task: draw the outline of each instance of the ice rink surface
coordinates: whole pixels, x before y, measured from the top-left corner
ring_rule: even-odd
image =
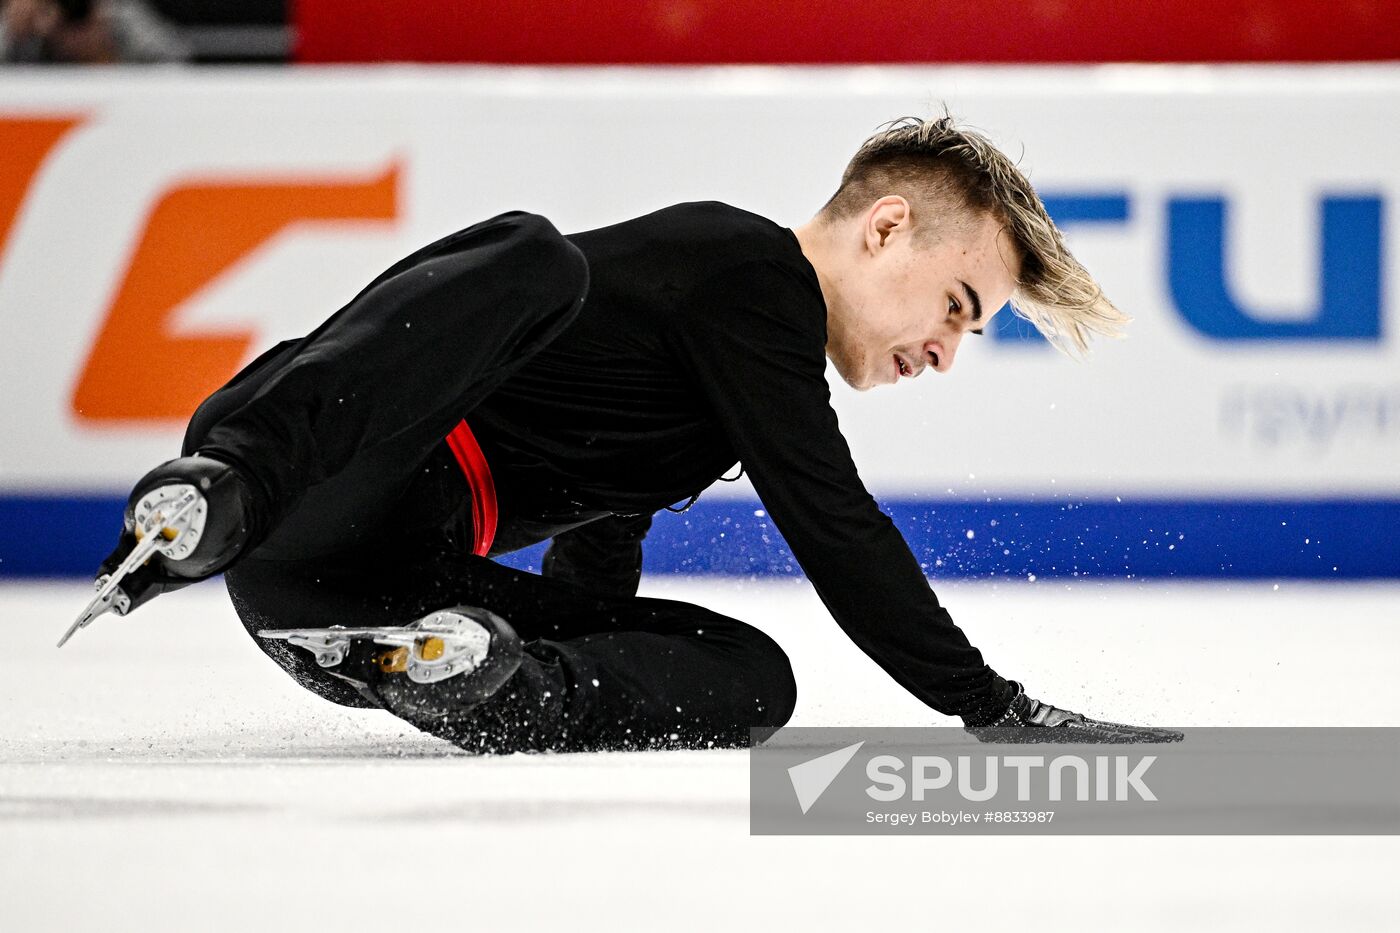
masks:
[[[1400,840],[1382,837],[749,837],[746,751],[471,757],[378,711],[343,710],[300,689],[250,644],[216,582],[153,602],[129,619],[102,618],[60,652],[52,644],[90,595],[85,585],[8,584],[0,588],[0,624],[8,636],[0,670],[0,931],[402,929],[563,930],[866,929],[1393,930],[1400,926]],[[1170,725],[1400,725],[1394,678],[1400,653],[1400,585],[1007,583],[940,584],[939,594],[994,667],[1029,684],[1031,694],[1100,717]],[[645,587],[649,594],[695,601],[763,627],[788,650],[801,692],[793,725],[948,725],[909,697],[843,638],[805,582],[661,580]]]

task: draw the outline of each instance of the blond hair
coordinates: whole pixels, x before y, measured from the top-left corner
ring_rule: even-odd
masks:
[[[860,147],[843,174],[840,186],[821,211],[826,217],[840,219],[858,214],[883,195],[898,194],[925,204],[951,199],[967,209],[960,214],[968,220],[987,213],[1004,226],[1017,252],[1021,271],[1010,302],[1013,311],[1033,324],[1053,344],[1066,352],[1087,350],[1090,334],[1118,337],[1130,318],[1112,304],[1088,271],[1074,258],[1027,177],[986,136],[961,126],[948,114],[936,119],[905,118],[886,124]],[[924,225],[922,236],[946,227],[946,216],[937,224]]]

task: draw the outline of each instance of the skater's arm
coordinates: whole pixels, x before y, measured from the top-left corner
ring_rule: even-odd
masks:
[[[543,217],[512,212],[478,224],[429,245],[391,267],[331,318],[269,365],[276,367],[249,384],[230,386],[204,404],[185,446],[237,466],[266,497],[273,524],[310,486],[340,472],[355,456],[385,444],[416,448],[444,436],[466,413],[463,406],[503,378],[512,362],[529,355],[554,336],[581,304],[587,289],[587,264],[581,254]]]
[[[903,538],[863,486],[832,409],[824,376],[824,326],[813,327],[810,316],[787,313],[799,284],[782,279],[795,273],[758,264],[748,276],[716,282],[704,299],[714,309],[685,328],[683,353],[744,464],[765,506],[833,617],[855,643],[902,685],[939,712],[978,720],[1005,710],[1013,693],[1007,682],[991,670],[939,602]]]
[[[543,561],[543,575],[594,590],[620,596],[632,596],[636,594],[641,576],[642,542],[651,525],[651,514],[609,516],[575,528],[554,537]]]

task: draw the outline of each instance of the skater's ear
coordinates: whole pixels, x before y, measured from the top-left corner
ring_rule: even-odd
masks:
[[[894,238],[907,236],[912,233],[912,209],[907,199],[899,195],[886,195],[876,200],[864,214],[861,227],[862,241],[867,251],[875,254],[897,242]]]

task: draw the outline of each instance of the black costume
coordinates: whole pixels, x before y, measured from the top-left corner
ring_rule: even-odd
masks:
[[[415,723],[461,744],[484,749],[743,745],[749,726],[780,726],[791,713],[796,691],[786,656],[767,636],[742,623],[685,603],[636,598],[643,539],[654,511],[697,494],[741,460],[771,516],[836,621],[890,675],[933,708],[977,724],[1003,713],[1013,695],[940,606],[903,538],[863,487],[838,426],[825,379],[826,310],[817,278],[792,232],[758,216],[716,202],[675,206],[622,224],[565,237],[537,215],[509,213],[441,239],[393,266],[311,335],[270,349],[203,404],[191,422],[184,449],[231,463],[252,479],[269,534],[226,575],[234,603],[249,629],[394,624],[452,603],[484,606],[505,618],[526,641],[526,661],[500,694],[466,715]],[[490,467],[500,514],[492,555],[553,538],[541,579],[473,555],[472,496],[443,438],[465,418]],[[295,648],[259,640],[262,647],[306,686],[340,703],[367,702]]]

